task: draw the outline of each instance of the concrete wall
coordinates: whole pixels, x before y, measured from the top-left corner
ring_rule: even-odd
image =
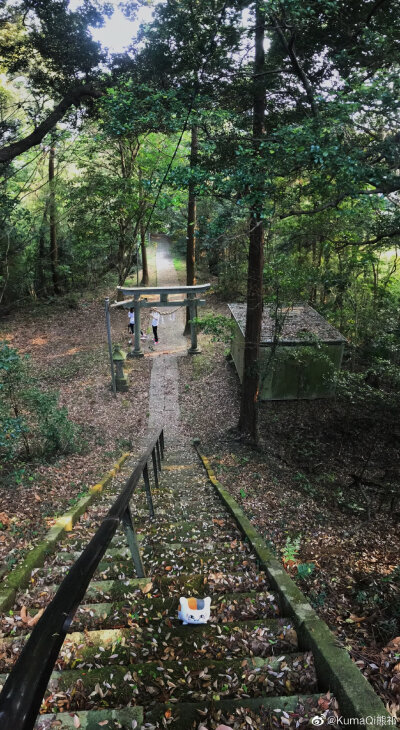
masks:
[[[261,345],[260,352],[261,386],[261,400],[313,399],[318,398],[331,397],[334,393],[334,389],[330,380],[335,370],[340,370],[344,347],[342,341],[336,344],[306,345],[278,345],[271,358],[272,350],[270,346]],[[244,359],[244,337],[237,323],[231,345],[231,352],[241,383],[243,379]]]

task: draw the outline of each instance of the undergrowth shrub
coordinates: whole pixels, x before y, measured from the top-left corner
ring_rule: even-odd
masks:
[[[55,454],[72,452],[77,450],[78,427],[69,420],[66,407],[59,407],[57,391],[42,391],[38,386],[38,380],[29,374],[29,356],[21,357],[17,351],[5,342],[0,342],[0,454],[5,461],[23,457],[27,459],[39,456],[46,458]]]
[[[236,325],[233,319],[224,315],[207,314],[199,318],[194,318],[194,321],[199,331],[212,336],[212,341],[228,342],[232,339]]]

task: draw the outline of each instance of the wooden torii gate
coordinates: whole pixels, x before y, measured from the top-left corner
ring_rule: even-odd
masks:
[[[144,354],[141,349],[140,331],[141,329],[141,315],[140,313],[142,308],[156,308],[157,304],[162,307],[189,307],[191,335],[191,346],[188,350],[188,354],[195,354],[200,352],[197,342],[197,330],[196,325],[193,320],[197,317],[197,307],[205,304],[205,300],[200,299],[195,296],[208,290],[212,286],[208,283],[203,285],[183,286],[145,287],[117,287],[117,290],[122,293],[124,297],[130,298],[109,305],[110,308],[122,307],[128,309],[133,307],[135,315],[134,348],[132,355],[136,357],[140,357]],[[185,293],[186,297],[182,300],[168,301],[169,295],[176,295]],[[149,295],[156,295],[160,297],[158,301],[148,301],[144,298],[140,298]],[[108,300],[106,300],[106,311],[108,306]]]

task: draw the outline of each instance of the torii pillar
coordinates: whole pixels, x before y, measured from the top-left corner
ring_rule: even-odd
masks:
[[[208,283],[203,285],[185,286],[155,287],[117,287],[124,297],[128,298],[110,305],[110,309],[118,307],[129,308],[133,306],[135,315],[134,349],[132,353],[132,357],[143,357],[144,353],[141,349],[141,341],[140,337],[141,323],[140,309],[144,308],[152,308],[158,305],[163,308],[175,308],[183,306],[189,307],[191,334],[191,345],[188,350],[188,354],[198,354],[202,350],[198,347],[197,336],[197,328],[194,321],[197,316],[197,307],[205,304],[205,300],[199,299],[196,295],[206,291],[212,286]],[[177,301],[168,301],[168,295],[185,294],[187,298]],[[160,300],[148,302],[144,300],[140,301],[140,296],[157,295]]]

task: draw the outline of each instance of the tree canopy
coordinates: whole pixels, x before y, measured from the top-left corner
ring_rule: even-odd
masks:
[[[384,0],[362,2],[284,0],[171,2],[155,4],[152,22],[143,26],[128,52],[110,56],[91,38],[90,27],[101,25],[112,11],[110,4],[86,0],[73,12],[67,0],[3,2],[0,20],[0,41],[2,57],[1,120],[3,177],[2,298],[11,300],[21,272],[25,272],[25,294],[73,289],[90,268],[90,281],[114,270],[122,283],[136,260],[139,237],[143,253],[145,232],[155,221],[182,242],[192,238],[191,262],[197,237],[197,257],[205,255],[222,288],[229,282],[232,293],[245,295],[247,277],[248,309],[261,315],[264,300],[305,299],[317,304],[358,341],[361,326],[354,327],[350,303],[361,296],[360,283],[371,292],[371,306],[379,307],[394,286],[400,223],[398,202],[400,141],[397,122],[399,101],[399,16],[395,3]],[[254,382],[244,401],[253,403],[253,437],[256,429],[258,322],[246,341],[252,352],[247,368]],[[135,15],[138,5],[126,2],[125,11]],[[254,291],[255,270],[260,281]],[[193,129],[197,138],[193,155]]]

